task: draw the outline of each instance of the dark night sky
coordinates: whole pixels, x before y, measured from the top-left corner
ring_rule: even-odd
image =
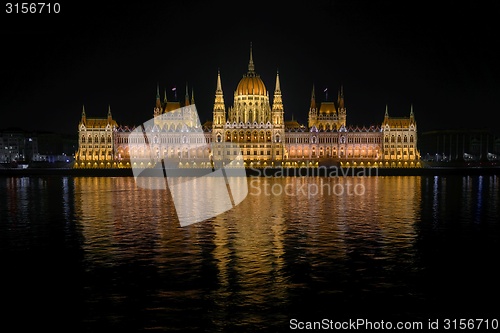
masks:
[[[16,127],[29,130],[44,130],[76,134],[83,104],[89,117],[105,117],[110,104],[114,118],[122,125],[137,125],[152,117],[157,83],[162,92],[176,86],[180,96],[184,96],[186,83],[195,91],[195,100],[202,123],[211,117],[218,68],[221,72],[226,107],[233,105],[233,93],[239,80],[247,70],[250,42],[252,42],[255,67],[272,95],[274,91],[276,71],[279,70],[286,116],[306,123],[312,85],[316,86],[317,102],[325,99],[323,88],[329,88],[329,99],[335,97],[341,84],[344,88],[348,124],[359,125],[381,124],[387,103],[391,116],[408,116],[412,103],[420,132],[436,129],[469,127],[498,129],[500,82],[499,22],[500,3],[496,1],[324,1],[275,2],[255,0],[242,6],[239,2],[184,1],[88,3],[75,1],[61,4],[61,14],[1,14],[2,65],[0,71],[0,96],[1,128]]]

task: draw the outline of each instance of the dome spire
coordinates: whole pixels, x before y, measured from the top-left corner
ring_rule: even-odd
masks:
[[[250,73],[254,73],[255,68],[254,68],[252,47],[252,42],[250,42],[250,58],[248,66],[248,71],[249,75]]]

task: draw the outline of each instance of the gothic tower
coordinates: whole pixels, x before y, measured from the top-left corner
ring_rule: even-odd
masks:
[[[221,82],[221,77],[220,72],[218,69],[217,80],[217,85],[215,95],[215,99],[214,103],[213,112],[212,133],[214,134],[213,140],[217,142],[222,140],[224,125],[226,123],[225,106],[223,92]]]

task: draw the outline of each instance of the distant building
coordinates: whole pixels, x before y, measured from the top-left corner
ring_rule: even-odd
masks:
[[[223,163],[241,151],[244,165],[248,167],[282,166],[291,167],[331,165],[353,166],[420,167],[420,154],[417,148],[417,125],[412,106],[407,117],[391,117],[386,109],[380,125],[367,127],[348,124],[343,87],[339,88],[337,102],[329,101],[317,102],[313,85],[307,125],[300,124],[294,120],[284,121],[285,108],[283,104],[279,73],[277,72],[273,98],[255,69],[251,47],[247,73],[243,75],[236,88],[232,106],[226,107],[220,71],[217,76],[212,120],[200,125],[197,115],[193,113],[194,93],[189,97],[187,85],[184,102],[168,101],[166,96],[161,102],[158,87],[152,121],[146,121],[137,132],[135,126],[120,126],[112,119],[110,110],[107,118],[88,118],[83,110],[79,128],[79,147],[76,157],[76,167],[131,167],[131,160],[144,159],[140,161],[151,166],[168,161],[182,167],[206,167],[209,158],[215,163]]]
[[[36,133],[32,132],[28,132],[20,129],[8,129],[0,131],[0,163],[27,163],[39,159],[38,148],[38,139]]]
[[[37,138],[37,134],[34,132],[28,132],[21,129],[8,129],[0,131],[0,163],[27,163],[39,159]]]
[[[422,133],[420,141],[420,148],[422,152],[422,159],[426,161],[446,162],[453,161],[487,161],[500,160],[500,136],[487,129],[451,129],[447,130],[435,130]]]
[[[37,161],[47,162],[48,164],[57,162],[64,163],[70,163],[74,161],[74,154],[78,146],[77,135],[72,135],[49,132],[39,132],[37,135],[39,157]]]
[[[51,132],[37,131],[27,131],[20,129],[9,129],[0,131],[0,163],[4,164],[19,165],[42,165],[38,162],[48,162],[44,164],[49,167],[51,163],[60,162],[66,164],[73,162],[74,154],[79,142],[76,139],[77,136]]]

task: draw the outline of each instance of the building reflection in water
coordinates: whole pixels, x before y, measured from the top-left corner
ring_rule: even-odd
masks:
[[[249,193],[245,200],[229,211],[203,222],[181,228],[168,190],[150,190],[136,187],[134,179],[126,177],[10,177],[0,180],[0,187],[5,195],[1,201],[0,247],[7,276],[17,292],[9,301],[17,301],[18,294],[39,300],[32,308],[39,312],[47,298],[56,299],[60,311],[69,309],[68,321],[81,323],[89,329],[138,330],[160,328],[164,330],[205,328],[209,331],[265,328],[269,331],[281,331],[291,318],[313,319],[324,318],[388,318],[392,313],[400,319],[450,318],[459,307],[463,314],[492,316],[496,313],[490,305],[498,296],[498,274],[495,263],[498,250],[499,176],[373,177],[323,177],[247,178]],[[149,178],[152,183],[165,180]]]
[[[133,178],[75,178],[75,204],[82,228],[89,265],[94,268],[144,265],[143,271],[155,277],[154,286],[144,286],[148,300],[155,304],[148,313],[158,320],[167,312],[174,313],[187,308],[193,316],[201,315],[200,308],[208,306],[213,310],[210,315],[212,323],[227,321],[228,316],[247,313],[241,309],[252,308],[253,318],[239,319],[259,322],[275,313],[277,322],[283,322],[284,312],[275,310],[287,308],[291,314],[297,304],[307,304],[317,297],[331,297],[340,304],[346,304],[346,294],[358,287],[382,293],[394,285],[386,280],[391,268],[396,273],[408,268],[414,260],[415,223],[419,220],[420,177],[320,177],[248,178],[249,193],[246,199],[231,210],[204,222],[180,228],[171,198],[166,190],[151,190],[136,188]],[[113,298],[112,287],[107,295],[98,296]]]

